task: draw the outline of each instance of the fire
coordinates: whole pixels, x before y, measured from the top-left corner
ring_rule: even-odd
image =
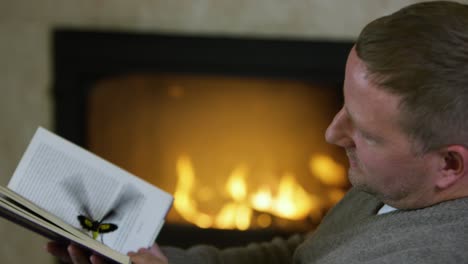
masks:
[[[193,193],[195,176],[190,159],[184,156],[178,159],[177,165],[178,179],[174,196],[174,207],[182,217],[186,220],[195,224],[200,227],[204,228],[208,228],[212,226],[213,222],[212,217],[207,214],[198,211],[197,202],[191,198]]]
[[[312,195],[308,193],[299,185],[295,179],[294,175],[290,173],[286,173],[282,178],[279,185],[279,191],[277,196],[274,200],[273,206],[271,212],[275,215],[288,219],[293,220],[298,220],[303,219],[307,216],[309,212],[313,210],[317,210],[319,206],[317,199]]]
[[[258,191],[252,195],[251,202],[253,208],[259,211],[260,211],[264,212],[269,210],[270,209],[273,202],[273,199],[270,188],[268,186],[264,186]]]
[[[181,156],[177,162],[177,170],[178,180],[176,185],[174,206],[177,211],[185,220],[203,228],[236,229],[245,230],[254,225],[263,228],[270,226],[272,222],[271,216],[292,220],[300,220],[310,217],[321,217],[323,209],[337,202],[344,195],[344,191],[338,187],[345,185],[346,179],[343,167],[326,156],[319,155],[311,157],[310,164],[311,173],[325,185],[331,185],[329,192],[321,196],[307,192],[297,181],[293,173],[287,172],[282,175],[276,190],[272,186],[263,185],[256,190],[249,191],[247,182],[248,170],[247,165],[240,165],[233,169],[226,182],[224,195],[229,201],[225,203],[217,213],[212,215],[200,211],[194,193],[196,186],[196,179],[192,162],[188,156]],[[212,192],[206,187],[207,192]]]
[[[245,166],[241,165],[236,168],[231,174],[227,182],[226,186],[226,190],[235,201],[243,201],[245,198],[247,194],[247,185],[245,180],[247,172],[247,168]]]
[[[249,228],[251,223],[250,224],[252,213],[252,209],[246,204],[233,202],[223,206],[220,212],[216,217],[216,223],[215,227],[223,229],[231,229],[236,228],[240,230],[245,230]]]
[[[315,175],[323,184],[331,186],[344,186],[346,183],[345,171],[344,167],[337,163],[331,158],[325,155],[316,155],[311,158],[309,165],[312,174]]]

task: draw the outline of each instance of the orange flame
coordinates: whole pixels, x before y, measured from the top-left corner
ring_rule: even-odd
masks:
[[[259,227],[268,227],[271,223],[271,215],[291,220],[300,220],[310,216],[320,216],[324,206],[329,206],[326,201],[335,203],[344,195],[344,191],[333,186],[325,198],[309,193],[298,183],[294,174],[289,172],[285,173],[281,178],[275,195],[273,195],[271,186],[264,185],[249,194],[247,184],[248,168],[245,164],[237,166],[230,174],[225,185],[225,190],[230,201],[223,205],[216,215],[210,215],[199,210],[198,203],[194,198],[193,193],[196,187],[195,173],[190,158],[182,155],[177,162],[177,168],[178,180],[176,185],[174,206],[177,211],[185,220],[203,228],[237,229],[242,230],[248,229],[252,225],[254,210],[259,212],[256,222]],[[319,155],[311,158],[310,163],[311,172],[325,185],[341,186],[345,183],[344,168],[326,156]]]

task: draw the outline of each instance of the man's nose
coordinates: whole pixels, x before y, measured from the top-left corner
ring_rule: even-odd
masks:
[[[354,146],[354,142],[350,136],[350,121],[343,107],[335,116],[333,120],[328,127],[325,134],[325,138],[328,143],[334,144],[344,148],[350,147]]]

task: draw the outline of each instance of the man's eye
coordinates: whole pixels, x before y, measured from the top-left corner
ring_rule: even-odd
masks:
[[[377,142],[375,139],[371,138],[365,138],[365,139],[370,145],[374,145],[378,143]]]
[[[374,144],[377,143],[377,140],[372,136],[362,131],[359,131],[359,133],[364,140],[370,144]]]

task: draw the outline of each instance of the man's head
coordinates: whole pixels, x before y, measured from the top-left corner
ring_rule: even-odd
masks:
[[[391,93],[402,97],[400,108],[402,113],[400,122],[402,127],[418,144],[416,150],[423,152],[452,144],[464,143],[468,147],[468,6],[453,2],[437,1],[415,4],[405,8],[389,16],[385,16],[370,23],[363,29],[356,43],[356,49],[358,57],[365,62],[371,79],[379,87]]]
[[[412,5],[391,15],[375,20],[365,27],[348,58],[344,88],[345,103],[342,110],[338,113],[327,131],[327,140],[345,148],[350,161],[349,179],[353,185],[374,194],[387,203],[399,208],[417,208],[468,195],[468,111],[468,25],[468,6],[449,2],[432,2]]]

